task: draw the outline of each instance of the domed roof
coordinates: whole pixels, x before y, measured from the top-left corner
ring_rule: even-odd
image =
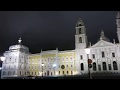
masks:
[[[23,46],[21,42],[22,42],[21,38],[19,38],[18,43],[18,44],[10,46],[9,49],[10,50],[18,50],[22,51],[29,52],[29,51],[28,47],[24,46]]]
[[[102,40],[110,42],[110,40],[104,35],[104,31],[102,29],[100,39],[98,40]]]

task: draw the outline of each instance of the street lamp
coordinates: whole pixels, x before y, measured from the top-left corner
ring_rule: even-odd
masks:
[[[4,61],[5,59],[4,55],[3,57],[2,55],[0,58],[1,61]]]
[[[55,72],[56,64],[53,64],[54,72],[54,76],[55,74]]]
[[[90,49],[88,48],[86,49],[85,50],[85,51],[87,55],[88,68],[89,79],[93,79],[92,78],[90,70],[91,66],[90,67],[91,64],[89,63],[92,63],[92,60],[90,59],[89,58]]]
[[[44,63],[42,63],[42,78],[43,76],[43,69]]]

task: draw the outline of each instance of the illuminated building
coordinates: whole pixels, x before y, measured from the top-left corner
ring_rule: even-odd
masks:
[[[18,43],[17,45],[13,45],[9,47],[9,51],[4,52],[5,60],[3,61],[1,77],[4,78],[9,77],[13,77],[32,76],[53,76],[72,75],[76,75],[87,74],[88,72],[88,68],[87,55],[85,51],[86,47],[90,49],[89,58],[92,59],[92,65],[91,72],[94,73],[105,72],[120,73],[120,13],[118,13],[117,16],[116,20],[117,28],[117,35],[119,43],[116,43],[114,39],[113,38],[113,42],[110,42],[110,41],[105,35],[102,29],[100,37],[98,41],[98,42],[93,45],[89,44],[88,43],[87,38],[85,25],[81,19],[79,17],[79,19],[76,24],[75,46],[75,50],[59,51],[56,47],[56,50],[41,51],[40,53],[35,54],[31,54],[29,53],[29,49],[25,46],[23,46],[21,42],[21,37],[18,41]],[[43,63],[43,67],[42,65]]]

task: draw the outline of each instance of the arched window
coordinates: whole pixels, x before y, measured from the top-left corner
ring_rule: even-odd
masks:
[[[81,70],[84,70],[84,65],[85,64],[81,63]]]
[[[67,73],[68,74],[69,74],[68,70]]]
[[[101,63],[103,64],[103,70],[107,70],[106,62]]]
[[[82,43],[82,37],[79,37],[79,43]]]
[[[96,71],[96,63],[94,61],[93,66],[93,71]]]
[[[79,26],[82,26],[82,24],[79,24]]]
[[[114,70],[118,70],[117,64],[116,61],[113,61],[113,68]]]

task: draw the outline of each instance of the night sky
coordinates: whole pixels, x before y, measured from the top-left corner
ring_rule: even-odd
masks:
[[[82,18],[83,21],[86,27],[86,30],[89,43],[91,40],[92,44],[95,44],[96,43],[100,36],[101,29],[102,30],[104,30],[106,37],[107,37],[111,40],[109,41],[113,41],[113,37],[118,43],[117,36],[116,30],[117,32],[116,23],[116,19],[117,11],[0,11],[0,54],[1,54],[10,48],[9,47],[9,46],[17,44],[18,42],[19,37],[21,37],[23,41],[22,40],[22,44],[28,47],[31,53],[40,53],[41,49],[44,51],[45,50],[54,50],[57,48],[60,50],[71,50],[75,49],[75,26],[77,21],[79,17]]]

